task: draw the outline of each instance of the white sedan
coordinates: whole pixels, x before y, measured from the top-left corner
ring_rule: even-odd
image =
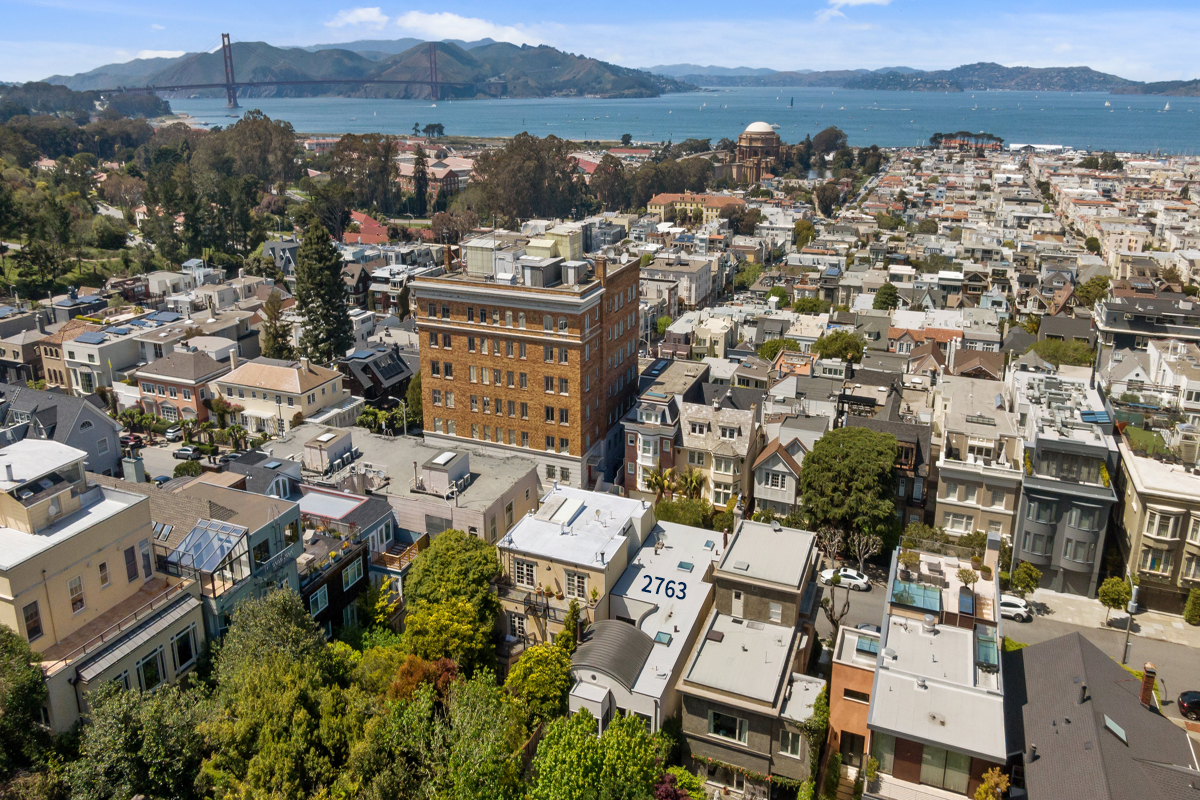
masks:
[[[1002,594],[1000,598],[1000,609],[1002,617],[1012,619],[1018,622],[1024,622],[1032,619],[1032,612],[1027,602],[1020,598],[1012,595]]]
[[[832,584],[835,573],[840,577],[839,586],[861,591],[870,591],[870,579],[863,573],[848,567],[835,569],[829,569],[822,571],[819,575],[820,582],[827,585]]]

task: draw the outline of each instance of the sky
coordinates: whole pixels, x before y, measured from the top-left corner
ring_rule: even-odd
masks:
[[[280,46],[408,37],[473,40],[486,37],[515,43],[542,44],[631,67],[681,63],[819,70],[907,66],[922,69],[939,69],[988,60],[1011,66],[1087,66],[1134,80],[1174,80],[1200,77],[1193,53],[1200,24],[1200,4],[1194,0],[1147,0],[1135,4],[1110,0],[1009,0],[1002,2],[923,0],[793,0],[789,3],[732,3],[727,0],[668,0],[653,4],[631,0],[610,0],[601,4],[564,3],[551,0],[446,0],[425,10],[406,4],[357,5],[315,0],[208,0],[188,3],[151,0],[0,0],[0,81],[26,81],[89,70],[108,63],[215,49],[225,31],[236,41],[264,41]],[[756,6],[763,8],[762,17],[748,16]]]

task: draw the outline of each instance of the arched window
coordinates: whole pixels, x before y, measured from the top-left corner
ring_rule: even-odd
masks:
[[[518,316],[518,322],[519,328],[524,329],[526,328],[526,316],[525,312],[520,312]]]
[[[558,321],[558,328],[559,332],[567,332],[567,322],[566,318],[560,317]]]

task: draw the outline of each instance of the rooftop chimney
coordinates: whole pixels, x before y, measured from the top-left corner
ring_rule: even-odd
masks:
[[[1155,666],[1149,662],[1144,663],[1144,671],[1139,699],[1142,704],[1148,707],[1155,707],[1155,702],[1153,694],[1153,690],[1156,682],[1157,671]]]
[[[5,465],[6,473],[7,480],[11,482],[15,481],[13,471],[13,467],[11,463]]]
[[[302,369],[307,372],[310,368],[310,362],[308,356],[302,356],[300,359],[300,364]]]
[[[229,355],[230,361],[230,365],[231,371],[237,369],[238,365],[238,361],[236,349],[231,351]]]

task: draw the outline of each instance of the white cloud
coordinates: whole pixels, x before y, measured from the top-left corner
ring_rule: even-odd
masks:
[[[845,7],[853,7],[867,5],[885,6],[890,4],[891,0],[828,0],[829,6],[817,13],[816,17],[819,22],[827,22],[833,18],[846,16],[841,9]]]
[[[381,30],[389,21],[389,17],[383,13],[379,7],[359,7],[352,9],[344,9],[338,12],[333,19],[324,24],[328,27],[338,28],[347,27],[367,27]]]
[[[154,30],[165,30],[165,26],[161,25],[162,24],[153,23],[150,27]]]
[[[396,18],[396,25],[410,34],[428,39],[459,39],[470,41],[486,38],[518,44],[542,44],[544,39],[527,28],[503,25],[484,19],[461,16],[450,12],[429,13],[418,11],[410,11]]]
[[[136,54],[135,58],[141,59],[164,58],[176,58],[185,55],[186,51],[180,50],[141,50]]]

